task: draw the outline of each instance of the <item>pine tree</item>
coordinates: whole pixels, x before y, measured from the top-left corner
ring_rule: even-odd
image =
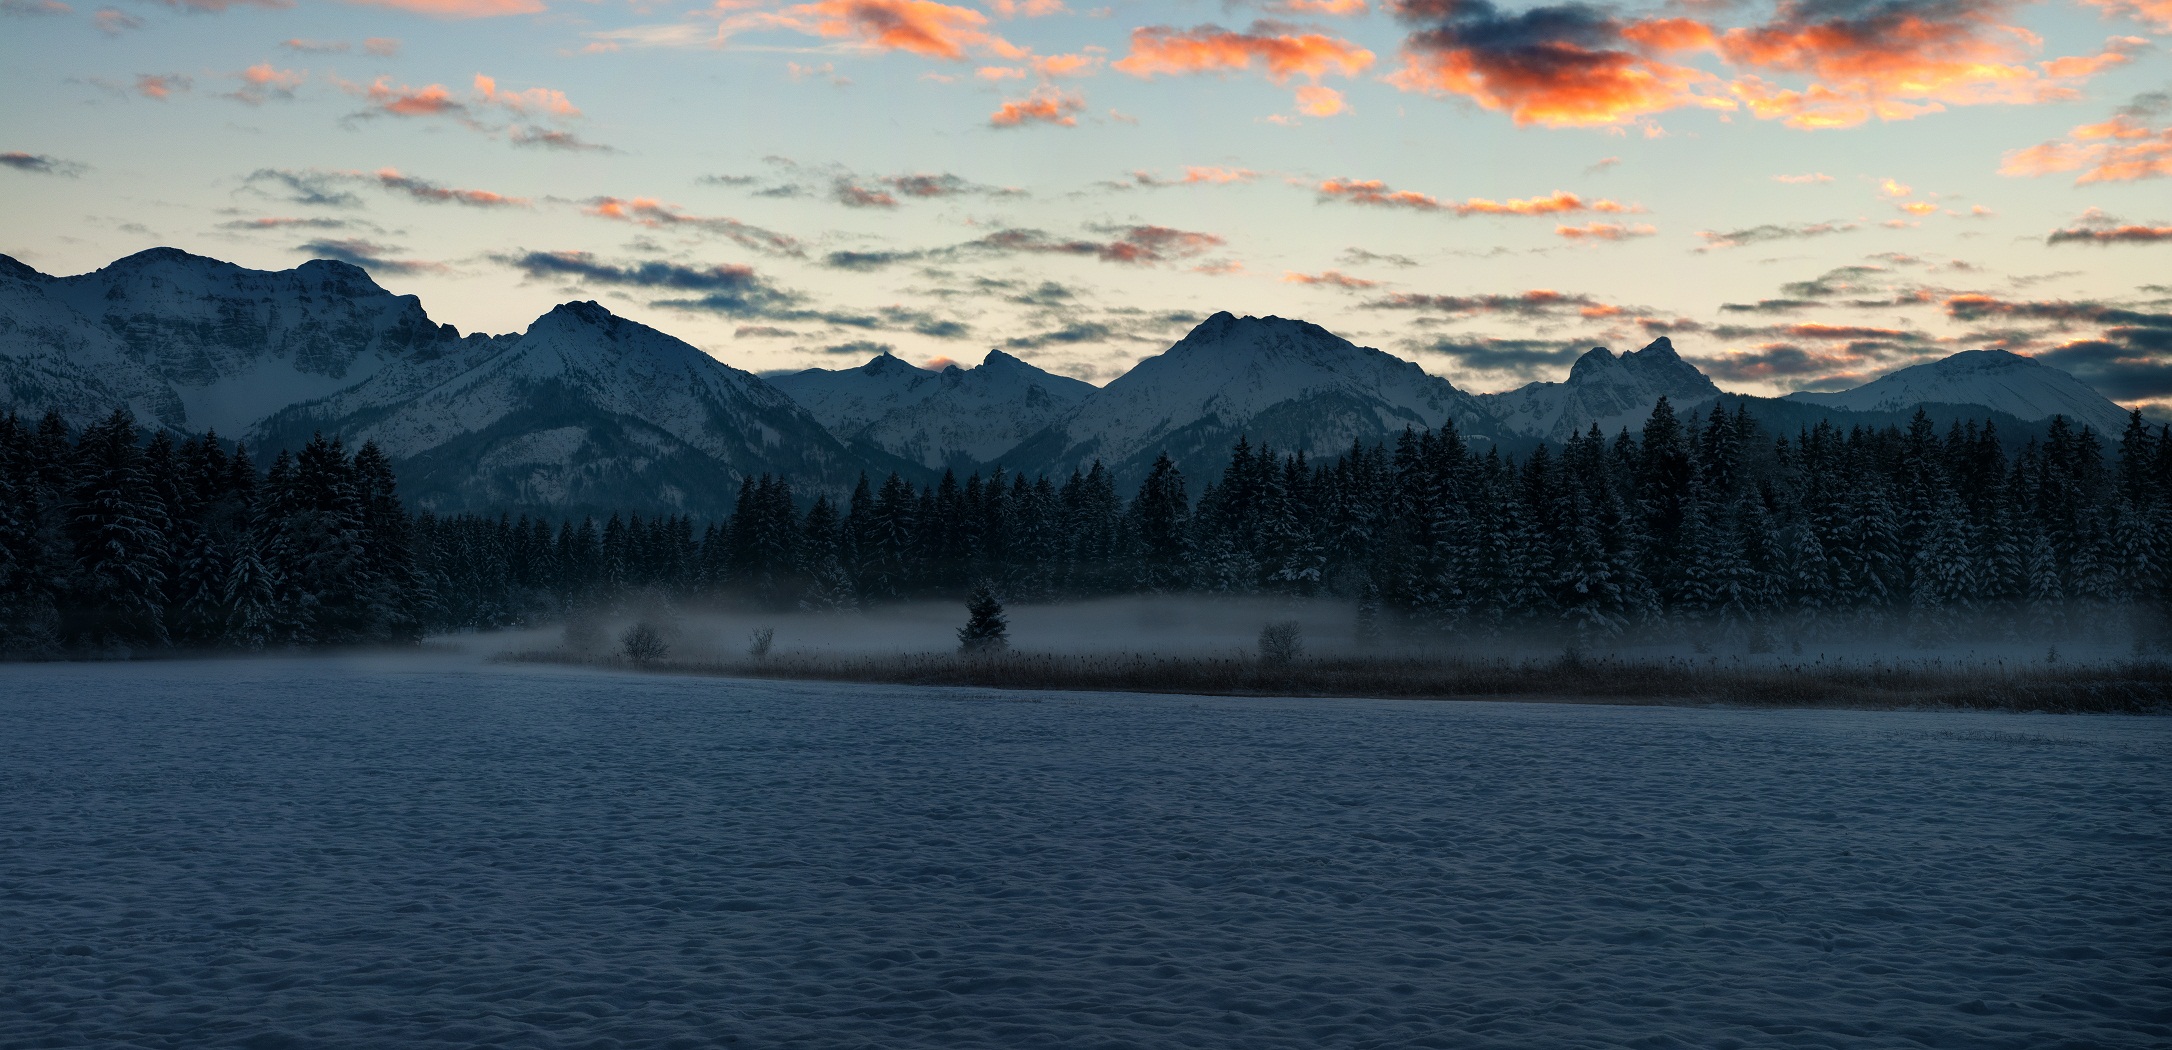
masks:
[[[984,582],[976,586],[967,602],[969,617],[968,623],[958,631],[961,653],[976,655],[1000,652],[1008,648],[1007,625],[1003,607],[990,586]]]

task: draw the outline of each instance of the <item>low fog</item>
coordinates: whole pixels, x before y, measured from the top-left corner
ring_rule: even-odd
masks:
[[[1578,640],[1573,633],[1546,626],[1492,633],[1460,632],[1411,623],[1383,610],[1372,638],[1363,636],[1358,606],[1350,601],[1259,596],[1122,596],[1085,602],[1007,606],[1009,648],[1017,652],[1250,658],[1257,655],[1262,629],[1270,624],[1295,622],[1305,657],[1362,656],[1516,662],[1574,657],[1632,662],[1714,661],[1735,666],[1826,664],[1942,664],[1959,667],[2112,663],[2166,657],[2153,610],[2098,609],[2060,624],[2018,621],[2010,614],[1944,619],[1932,629],[1904,621],[1802,625],[1780,620],[1757,632],[1706,625],[1650,628]],[[771,656],[867,656],[956,652],[967,614],[962,602],[910,602],[851,612],[784,612],[682,608],[655,598],[561,624],[441,638],[440,642],[483,653],[546,650],[601,656],[617,652],[624,633],[638,622],[657,626],[672,660],[734,662],[748,658],[758,631],[770,630]]]

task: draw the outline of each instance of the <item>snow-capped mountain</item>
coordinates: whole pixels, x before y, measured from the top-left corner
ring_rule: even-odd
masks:
[[[1010,468],[1064,474],[1100,459],[1123,479],[1139,478],[1164,449],[1197,484],[1217,475],[1239,436],[1283,450],[1332,455],[1347,449],[1354,439],[1385,442],[1407,427],[1426,428],[1452,419],[1468,433],[1490,434],[1493,422],[1477,400],[1409,361],[1375,349],[1359,347],[1311,323],[1276,317],[1237,317],[1223,311],[1208,318],[1166,352],[1146,360],[1091,395],[1055,423],[1000,458]]]
[[[466,336],[431,321],[414,295],[392,295],[351,264],[318,259],[284,271],[260,271],[163,247],[131,255],[91,274],[51,278],[9,258],[0,277],[6,319],[0,321],[0,356],[13,362],[62,360],[93,377],[145,420],[188,431],[216,429],[231,436],[245,432],[282,407],[348,390],[396,362],[485,349],[493,342],[489,336]]]
[[[992,460],[1043,429],[1095,391],[1089,383],[1044,371],[1001,351],[991,350],[981,364],[969,369],[952,365],[938,371],[915,367],[885,352],[857,368],[835,370],[813,369],[768,378],[770,383],[795,399],[842,441],[863,444],[936,470],[952,467],[967,469]]]
[[[1566,382],[1535,382],[1512,391],[1477,396],[1479,400],[1509,432],[1560,442],[1595,425],[1610,437],[1622,427],[1638,430],[1662,395],[1678,413],[1718,397],[1722,392],[1696,367],[1678,356],[1669,338],[1660,337],[1642,349],[1618,356],[1605,348],[1593,348],[1574,363]]]
[[[1924,403],[1984,406],[2025,420],[2039,420],[2062,414],[2075,423],[2088,425],[2109,439],[2125,430],[2129,413],[2068,373],[2029,357],[1996,349],[1964,351],[1935,362],[1906,367],[1851,390],[1828,393],[1800,392],[1788,395],[1791,400],[1857,411],[1903,411]]]
[[[804,486],[839,490],[850,484],[859,466],[819,423],[778,389],[671,336],[612,314],[592,301],[556,307],[510,343],[474,362],[423,361],[388,369],[350,390],[283,411],[259,429],[266,441],[287,445],[317,430],[342,433],[349,442],[376,440],[400,468],[403,488],[423,505],[436,507],[661,508],[715,515],[730,510],[741,476],[778,473]]]

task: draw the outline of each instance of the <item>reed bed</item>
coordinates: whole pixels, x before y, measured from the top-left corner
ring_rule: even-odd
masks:
[[[629,661],[620,656],[586,656],[558,650],[506,653],[505,661],[612,667],[670,674],[1029,690],[1102,691],[1214,695],[1435,699],[1513,699],[1560,702],[1892,709],[1960,709],[2078,713],[2172,713],[2172,664],[2151,660],[2098,665],[1957,666],[1936,660],[1903,663],[1732,665],[1715,660],[1624,661],[1606,658],[1523,661],[1382,656],[1301,658],[1280,666],[1240,657],[1036,653],[843,655],[781,652],[757,659]]]

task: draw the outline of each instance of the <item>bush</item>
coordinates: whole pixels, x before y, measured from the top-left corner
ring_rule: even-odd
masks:
[[[669,649],[662,632],[653,624],[643,621],[635,624],[624,633],[621,639],[621,652],[627,659],[637,664],[647,664],[668,655]]]
[[[748,654],[757,659],[765,658],[771,651],[774,635],[774,627],[765,626],[754,629],[749,636]]]
[[[1262,664],[1279,667],[1289,665],[1302,654],[1301,627],[1296,621],[1281,621],[1264,625],[1258,640],[1259,657]]]

